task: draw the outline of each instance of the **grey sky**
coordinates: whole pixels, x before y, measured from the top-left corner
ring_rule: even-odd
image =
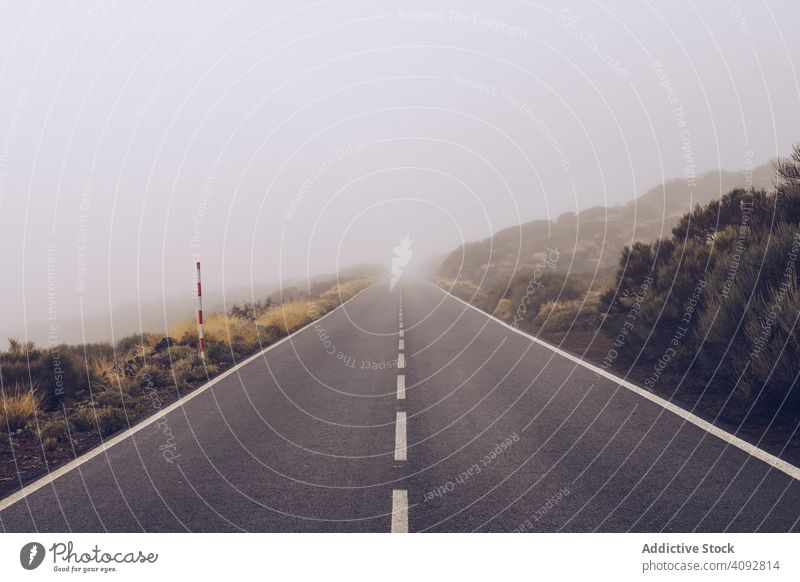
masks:
[[[800,40],[791,28],[800,15],[797,2],[577,2],[553,4],[509,0],[505,2],[168,2],[97,1],[6,3],[0,7],[0,243],[3,248],[0,337],[46,319],[51,307],[61,322],[77,317],[81,298],[85,313],[99,313],[119,304],[191,295],[193,255],[202,256],[206,288],[219,290],[327,271],[359,261],[390,263],[392,249],[405,234],[412,236],[415,258],[440,253],[513,224],[592,206],[625,202],[666,179],[719,168],[737,170],[785,154],[800,137],[800,91],[796,74]]]

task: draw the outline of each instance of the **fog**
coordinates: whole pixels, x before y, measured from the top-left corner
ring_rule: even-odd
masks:
[[[667,179],[683,177],[691,189],[692,175],[714,169],[739,170],[787,153],[800,136],[800,89],[796,75],[800,39],[791,28],[800,16],[800,5],[794,2],[642,3],[427,2],[143,3],[109,0],[4,4],[0,10],[0,236],[2,267],[0,338],[12,335],[44,341],[42,324],[60,322],[56,338],[75,338],[80,320],[121,306],[159,312],[173,300],[191,313],[195,259],[203,260],[204,288],[228,301],[288,279],[301,279],[364,261],[390,266],[393,247],[409,235],[415,263],[514,224],[596,206],[622,204]],[[109,322],[103,335],[128,333]]]

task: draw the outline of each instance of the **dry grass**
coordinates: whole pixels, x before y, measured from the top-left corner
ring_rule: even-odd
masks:
[[[497,305],[493,313],[497,317],[504,320],[509,320],[513,318],[514,312],[514,307],[510,299],[502,299]]]
[[[163,334],[151,333],[144,333],[141,337],[141,343],[139,343],[130,348],[125,354],[122,354],[122,359],[127,361],[128,360],[139,357],[147,357],[153,353],[153,349],[160,340],[164,337]]]
[[[106,376],[106,375],[115,373],[116,368],[113,362],[110,358],[103,356],[91,360],[90,365],[90,370],[98,378]]]
[[[187,335],[197,335],[197,323],[193,320],[182,320],[169,326],[168,335],[171,337],[179,341]]]
[[[313,320],[318,311],[318,307],[315,302],[303,299],[289,302],[278,306],[272,307],[260,316],[257,321],[259,325],[266,326],[273,326],[278,329],[287,334],[292,332]]]
[[[273,306],[258,316],[256,323],[263,327],[272,327],[284,334],[289,334],[314,320],[355,295],[374,281],[369,278],[359,278],[335,285],[326,291],[317,300],[300,299]],[[204,323],[204,338],[226,343],[233,342],[242,343],[254,349],[258,348],[260,344],[257,326],[251,320],[222,313],[206,316]],[[197,336],[197,323],[193,320],[183,320],[170,326],[169,335],[179,341],[187,336]]]
[[[132,392],[137,387],[134,381],[125,374],[124,370],[117,366],[113,360],[107,357],[103,356],[90,361],[90,372],[103,389],[111,391],[120,391],[126,393]]]
[[[259,343],[257,328],[251,320],[222,313],[216,313],[205,318],[203,329],[206,340],[228,343],[234,342],[241,343],[254,348],[258,347]],[[197,337],[197,324],[192,319],[174,323],[169,329],[169,335],[179,341],[187,336]]]
[[[204,323],[204,335],[212,339],[220,341],[237,340],[242,341],[249,345],[258,345],[258,339],[257,329],[253,322],[244,318],[230,316],[224,313],[211,315]]]
[[[342,303],[353,297],[359,292],[370,285],[374,280],[370,278],[359,278],[334,285],[328,290],[323,293],[320,298],[324,300],[336,299],[338,303]]]
[[[35,417],[41,411],[42,399],[39,390],[34,384],[30,389],[17,384],[14,388],[4,389],[0,394],[0,431],[6,431],[13,432]]]
[[[455,280],[442,277],[435,277],[434,283],[451,294],[482,309],[487,298],[486,294],[482,291],[471,281],[461,278]]]

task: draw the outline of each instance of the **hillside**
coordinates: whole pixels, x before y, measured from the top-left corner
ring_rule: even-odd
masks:
[[[648,241],[667,236],[680,217],[698,204],[704,205],[735,188],[747,186],[747,177],[744,172],[714,171],[698,176],[693,192],[689,192],[684,179],[675,179],[653,188],[627,204],[610,207],[597,206],[578,213],[570,212],[560,215],[555,221],[537,220],[499,231],[492,237],[476,242],[468,243],[452,251],[442,262],[437,272],[437,276],[448,279],[464,279],[476,283],[483,280],[494,285],[501,281],[507,281],[517,274],[533,270],[544,258],[547,246],[559,250],[556,270],[584,273],[607,272],[613,269],[623,246],[638,240]],[[774,169],[770,163],[753,168],[750,179],[754,189],[773,190]]]
[[[673,180],[623,206],[563,215],[555,222],[534,221],[452,252],[443,262],[436,281],[450,292],[519,329],[572,352],[706,418],[763,445],[797,458],[800,453],[800,397],[795,389],[800,360],[797,330],[800,297],[796,263],[800,248],[797,218],[800,214],[800,144],[787,161],[754,169],[752,184],[747,183],[743,173],[706,173],[698,182],[694,204],[682,195],[683,183]],[[462,252],[468,257],[460,274],[458,267]],[[770,179],[776,171],[780,178],[775,188]],[[490,247],[495,250],[491,263],[487,258]]]

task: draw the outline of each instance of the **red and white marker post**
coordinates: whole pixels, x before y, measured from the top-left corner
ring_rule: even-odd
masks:
[[[204,338],[203,333],[203,318],[202,297],[201,274],[200,260],[196,262],[197,286],[197,297],[198,305],[197,314],[199,346],[200,359],[205,360]]]

